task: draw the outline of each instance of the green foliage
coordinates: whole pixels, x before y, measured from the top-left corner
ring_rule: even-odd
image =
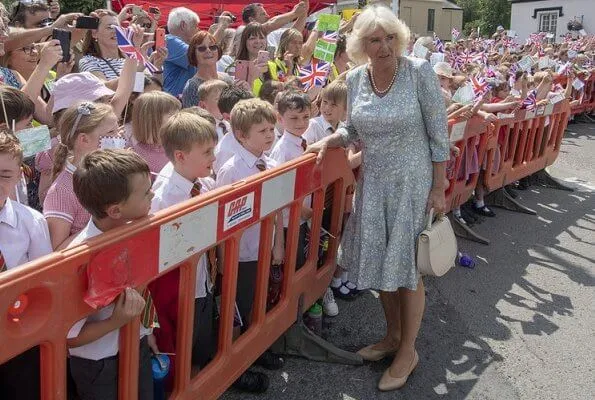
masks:
[[[106,9],[106,0],[61,0],[60,2],[62,13],[76,12],[80,12],[86,15],[93,11],[97,9]]]
[[[482,36],[490,35],[495,32],[498,25],[503,25],[506,29],[510,27],[511,5],[508,0],[457,0],[455,1],[463,10],[463,22],[465,34],[469,34],[480,26]]]

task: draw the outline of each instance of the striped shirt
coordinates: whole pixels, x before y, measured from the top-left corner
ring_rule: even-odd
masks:
[[[65,168],[58,176],[49,189],[43,204],[44,218],[59,218],[67,221],[72,224],[70,230],[71,235],[79,232],[86,226],[90,219],[90,214],[83,207],[78,200],[74,192],[73,185],[73,174],[76,167],[68,161]]]
[[[85,55],[79,61],[79,72],[99,72],[103,74],[107,80],[111,80],[119,78],[119,76],[123,68],[125,60],[124,58],[119,58],[115,59],[111,58],[105,59],[89,55]]]
[[[149,166],[151,172],[155,173],[159,173],[164,166],[169,162],[163,147],[160,145],[155,145],[140,143],[136,143],[131,146],[134,151],[146,161]]]

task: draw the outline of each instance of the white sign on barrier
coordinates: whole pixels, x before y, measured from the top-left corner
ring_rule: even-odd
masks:
[[[552,104],[556,104],[564,100],[565,98],[565,96],[561,94],[558,94],[549,99],[549,100]]]
[[[463,139],[467,123],[467,121],[463,121],[455,124],[452,127],[450,135],[450,142],[453,143],[457,142]]]
[[[497,116],[498,119],[513,119],[515,116],[515,114],[513,113],[498,113]]]
[[[535,118],[536,114],[536,110],[535,109],[531,110],[532,111],[527,110],[525,116],[525,120],[531,119]]]
[[[217,241],[218,202],[215,202],[178,218],[160,227],[159,248],[159,273],[172,267],[191,256],[201,251],[214,245]]]
[[[544,111],[544,115],[548,116],[552,114],[554,109],[554,104],[552,104],[550,103],[546,105]]]
[[[225,214],[224,217],[223,231],[226,231],[243,222],[253,217],[254,213],[254,192],[250,192],[225,204],[224,209]]]

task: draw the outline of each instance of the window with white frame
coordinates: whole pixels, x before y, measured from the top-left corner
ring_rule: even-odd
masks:
[[[556,34],[557,23],[558,15],[558,11],[553,12],[544,12],[539,14],[539,32],[546,32]]]

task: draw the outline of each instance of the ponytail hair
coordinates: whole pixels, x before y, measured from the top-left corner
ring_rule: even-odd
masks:
[[[69,154],[74,150],[74,145],[80,133],[87,133],[91,132],[98,127],[106,116],[113,112],[113,108],[108,104],[86,102],[82,102],[72,106],[64,111],[58,123],[60,138],[60,143],[54,154],[54,163],[52,171],[52,183],[63,169]]]

